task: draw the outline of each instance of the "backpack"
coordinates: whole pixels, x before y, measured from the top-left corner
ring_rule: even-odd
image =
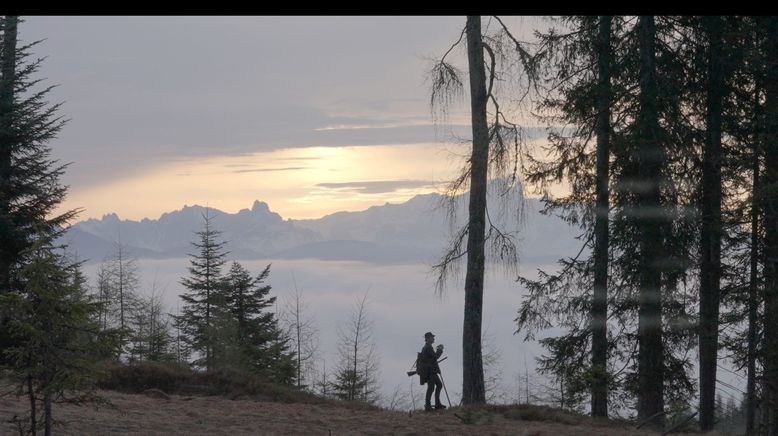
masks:
[[[416,367],[416,371],[420,378],[420,383],[421,385],[425,384],[429,375],[429,363],[423,356],[421,352],[417,353]]]

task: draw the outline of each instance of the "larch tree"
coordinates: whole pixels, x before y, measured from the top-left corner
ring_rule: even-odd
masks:
[[[488,255],[507,266],[509,271],[514,271],[518,263],[515,232],[506,230],[494,219],[500,214],[490,214],[487,202],[490,177],[494,179],[491,187],[499,191],[503,205],[509,202],[515,217],[521,209],[521,189],[518,177],[519,161],[526,137],[521,126],[511,121],[509,108],[515,109],[522,105],[534,82],[537,58],[528,51],[528,44],[517,40],[500,18],[492,17],[498,30],[484,34],[480,16],[468,16],[460,37],[434,66],[430,74],[432,84],[431,101],[433,111],[439,110],[445,114],[446,107],[462,92],[463,84],[459,71],[447,58],[462,41],[466,42],[469,79],[470,109],[472,140],[469,156],[458,176],[448,187],[449,213],[454,219],[457,195],[468,191],[469,199],[466,224],[457,231],[439,263],[432,268],[437,274],[437,290],[442,292],[449,273],[456,269],[460,259],[466,256],[465,295],[462,341],[463,351],[463,404],[477,404],[486,402],[484,380],[482,338],[484,275]],[[498,90],[507,91],[515,90],[518,85],[519,91],[502,99],[498,97]]]
[[[137,259],[132,255],[126,245],[119,242],[114,242],[114,251],[108,259],[99,266],[104,283],[97,284],[107,302],[109,302],[105,309],[112,309],[116,312],[112,315],[118,324],[117,326],[122,333],[116,357],[120,360],[126,351],[127,340],[132,334],[130,319],[135,310],[138,303],[138,289],[140,281]]]
[[[379,400],[378,391],[378,377],[379,363],[372,337],[373,323],[367,312],[367,293],[357,301],[350,315],[338,329],[339,343],[339,359],[331,387],[336,397],[348,401],[360,401],[370,403],[375,403]]]
[[[171,331],[170,318],[164,310],[160,292],[154,284],[148,296],[139,297],[131,316],[132,331],[129,341],[128,357],[130,362],[138,362],[149,361],[154,362],[177,361],[176,351],[174,347],[174,338]]]
[[[318,332],[316,328],[315,318],[309,313],[309,306],[303,297],[302,291],[295,284],[294,293],[285,299],[281,320],[287,335],[290,341],[290,345],[295,354],[297,372],[296,379],[298,389],[312,389],[315,381],[313,376],[315,363],[318,350]]]

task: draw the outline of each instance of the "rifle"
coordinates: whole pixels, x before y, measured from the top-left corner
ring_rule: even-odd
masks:
[[[412,369],[416,366],[416,362],[414,362],[414,364],[412,366],[411,371],[408,371],[407,374],[409,377],[417,374],[417,371],[416,371]],[[447,356],[446,356],[439,360],[437,360],[437,363],[440,363],[447,359]]]

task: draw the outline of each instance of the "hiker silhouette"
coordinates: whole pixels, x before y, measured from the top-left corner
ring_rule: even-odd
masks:
[[[429,411],[433,410],[431,403],[431,397],[434,390],[435,396],[435,404],[434,409],[445,409],[446,407],[441,403],[440,394],[443,384],[438,374],[440,374],[440,368],[438,364],[438,360],[443,352],[444,347],[441,343],[434,350],[432,345],[435,341],[435,334],[428,332],[424,334],[425,343],[421,351],[417,356],[416,371],[420,378],[420,384],[427,384],[427,389],[425,399],[425,411]]]

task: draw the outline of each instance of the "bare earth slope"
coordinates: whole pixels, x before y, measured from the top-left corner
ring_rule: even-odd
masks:
[[[651,432],[611,423],[604,425],[588,423],[567,425],[560,423],[510,419],[498,414],[468,415],[461,410],[437,412],[431,414],[390,412],[377,410],[364,410],[332,404],[290,404],[242,399],[232,400],[219,396],[171,396],[167,399],[103,390],[100,394],[115,406],[96,409],[90,406],[56,405],[54,412],[56,419],[64,422],[64,426],[55,429],[54,434],[103,435],[165,435],[174,434],[197,435],[230,435],[251,434],[274,435],[381,435],[385,434],[402,435],[560,435],[657,435]],[[26,404],[24,398],[4,397],[0,399],[0,435],[18,435],[14,425],[7,421],[15,415],[24,416]],[[469,418],[475,416],[473,424],[466,424],[453,413]]]

